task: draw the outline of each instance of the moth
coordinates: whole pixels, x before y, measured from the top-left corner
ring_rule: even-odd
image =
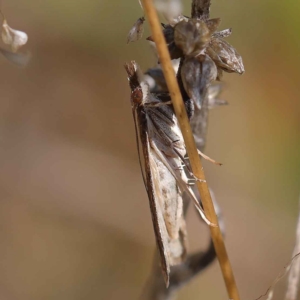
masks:
[[[160,257],[161,266],[166,285],[169,286],[170,268],[175,265],[180,264],[185,258],[187,246],[187,237],[185,220],[183,214],[183,203],[182,196],[185,192],[193,202],[196,208],[206,223],[213,226],[205,216],[204,212],[190,186],[189,179],[184,170],[186,150],[183,138],[176,119],[168,94],[158,94],[150,93],[148,85],[140,79],[139,70],[134,60],[125,65],[131,90],[131,102],[134,121],[136,131],[137,145],[144,183],[148,195],[152,219],[155,235]],[[192,177],[191,171],[188,171]]]

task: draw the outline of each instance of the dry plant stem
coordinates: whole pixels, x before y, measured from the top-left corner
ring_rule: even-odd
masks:
[[[203,181],[197,181],[197,186],[201,196],[202,202],[207,218],[214,224],[218,225],[218,221],[211,198],[203,170],[189,122],[185,108],[171,61],[169,53],[161,28],[160,22],[152,0],[143,0],[143,6],[151,28],[153,38],[156,45],[159,57],[172,101],[175,113],[177,117],[182,132],[190,162],[194,175]],[[210,227],[212,240],[216,251],[226,286],[229,298],[235,300],[240,300],[233,273],[219,226],[216,227]]]
[[[287,289],[285,297],[285,300],[296,300],[298,292],[300,276],[300,262],[298,257],[295,262],[291,267],[287,283]],[[292,257],[293,257],[299,253],[300,253],[300,198],[299,201],[299,213],[296,231],[296,239]]]

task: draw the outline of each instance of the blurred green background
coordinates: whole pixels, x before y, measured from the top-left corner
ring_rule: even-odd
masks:
[[[137,299],[150,270],[155,243],[146,194],[139,170],[126,74],[123,68],[124,62],[135,58],[144,69],[154,65],[154,57],[146,40],[126,45],[127,33],[142,12],[137,1],[31,0],[26,1],[2,0],[2,9],[11,27],[26,31],[30,40],[23,51],[30,51],[32,58],[27,68],[19,68],[0,57],[0,161],[0,300],[22,300]],[[246,72],[243,76],[228,73],[224,77],[225,86],[222,98],[229,101],[231,105],[211,111],[206,154],[225,164],[221,168],[205,163],[208,180],[222,208],[227,228],[226,241],[242,299],[255,299],[265,291],[291,257],[298,206],[300,175],[300,111],[299,90],[300,82],[299,1],[218,0],[213,2],[211,17],[222,17],[221,30],[232,26],[233,34],[228,40],[243,56]],[[217,262],[180,292],[179,299],[228,299]],[[207,247],[208,229],[200,223],[192,210],[187,217],[191,251]],[[285,288],[285,278],[276,288],[275,299],[281,299]],[[190,15],[190,2],[185,0],[185,14]],[[144,38],[150,33],[147,24]]]

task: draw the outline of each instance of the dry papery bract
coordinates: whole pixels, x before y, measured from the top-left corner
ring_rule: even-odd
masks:
[[[1,34],[3,43],[9,46],[10,50],[5,50],[7,49],[0,48],[0,52],[6,59],[15,64],[19,66],[25,66],[29,63],[30,57],[29,53],[23,54],[25,53],[17,53],[18,49],[27,43],[28,39],[28,35],[24,32],[19,30],[14,29],[9,26],[7,21],[0,9],[0,13],[3,18],[2,26],[2,30]]]
[[[127,37],[127,43],[132,42],[138,41],[143,35],[144,30],[143,25],[145,21],[145,19],[144,17],[140,17],[135,23],[131,29]]]

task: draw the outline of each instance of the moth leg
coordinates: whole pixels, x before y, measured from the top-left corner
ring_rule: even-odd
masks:
[[[198,200],[191,187],[190,180],[186,175],[187,174],[183,171],[185,170],[179,170],[178,167],[176,171],[175,169],[177,168],[175,166],[174,171],[178,176],[184,182],[185,186],[185,190],[194,201],[195,206],[199,213],[201,217],[209,226],[215,227],[218,225],[214,224],[208,220],[202,207],[199,203]],[[169,160],[171,164],[171,165],[176,166],[177,164],[175,159],[173,158]],[[196,178],[192,178],[197,181],[198,180],[199,180],[193,173],[192,175]],[[182,164],[181,159],[179,159],[179,163]],[[200,180],[203,182],[204,180]]]
[[[213,163],[214,164],[221,166],[223,164],[221,163],[220,163],[214,160],[208,156],[206,155],[198,149],[197,150],[199,155],[204,158],[204,159]]]
[[[184,162],[182,161],[182,163],[186,168],[187,171],[191,177],[197,181],[204,182],[206,182],[206,180],[199,179],[199,178],[195,176],[190,166]],[[208,156],[203,153],[198,149],[197,150],[199,155],[206,159],[207,160],[217,165],[221,166],[223,164],[215,161]],[[188,156],[185,156],[182,160],[189,160]]]
[[[191,171],[190,173],[188,169],[189,175],[193,178],[188,178],[185,180],[184,180],[187,185],[190,186],[194,186],[196,181],[206,182],[206,180],[202,180],[197,178]],[[184,171],[184,167],[188,167],[184,164],[182,162],[180,166],[174,167],[174,171]]]
[[[188,179],[188,183],[187,181],[188,186],[194,186],[195,184],[195,179],[191,178],[193,179]]]
[[[217,225],[209,221],[205,215],[204,211],[200,205],[195,195],[191,189],[186,183],[187,182],[183,180],[182,176],[178,174],[178,171],[174,170],[174,167],[176,167],[176,165],[170,163],[170,157],[168,160],[166,157],[163,153],[159,150],[154,142],[150,141],[150,145],[157,155],[165,165],[174,177],[176,180],[181,192],[186,192],[193,201],[195,206],[199,213],[202,218],[209,226],[216,227]],[[185,176],[187,179],[186,175]]]
[[[206,160],[212,162],[212,163],[220,166],[223,165],[223,164],[216,161],[211,158],[202,152],[198,149],[197,150],[198,154]],[[189,160],[188,156],[187,155],[183,158],[186,160]]]
[[[192,178],[193,180],[201,182],[206,182],[206,180],[201,179],[194,175],[194,174],[189,165],[186,164],[184,160],[188,160],[188,157],[183,157],[179,155],[180,161],[181,161],[181,165],[182,167],[186,167],[186,170]],[[178,152],[174,149],[176,153]]]

